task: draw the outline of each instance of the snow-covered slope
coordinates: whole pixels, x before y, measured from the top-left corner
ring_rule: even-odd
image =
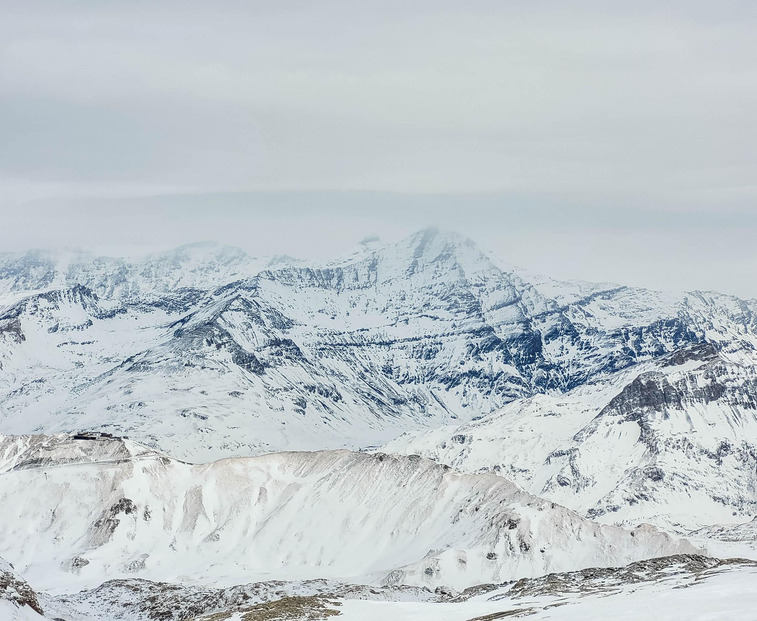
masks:
[[[634,524],[642,520],[681,531],[716,523],[737,523],[750,519],[757,509],[757,367],[730,360],[708,344],[682,350],[653,365],[640,365],[603,383],[583,386],[565,395],[541,395],[512,403],[488,417],[457,427],[449,427],[419,434],[408,434],[388,444],[383,450],[401,453],[416,453],[469,472],[492,471],[505,475],[535,494],[548,498],[604,522]]]
[[[108,577],[138,576],[179,581],[235,583],[267,579],[341,578],[391,584],[462,587],[590,566],[617,565],[644,558],[695,551],[694,546],[643,525],[631,531],[595,523],[553,503],[536,498],[498,475],[465,475],[421,458],[333,451],[274,454],[252,458],[235,458],[202,465],[186,464],[118,440],[59,437],[5,438],[1,442],[7,470],[0,475],[0,553],[37,587],[45,589],[98,584]]]
[[[522,397],[562,393],[658,358],[687,345],[707,342],[746,361],[755,360],[755,303],[716,294],[668,294],[612,285],[560,283],[503,266],[460,236],[429,229],[393,245],[372,245],[342,259],[324,264],[255,260],[237,250],[205,244],[140,259],[107,259],[78,254],[55,256],[38,253],[0,257],[0,429],[6,433],[50,433],[88,429],[127,435],[179,457],[196,461],[285,449],[352,448],[383,443],[403,432],[465,422]]]
[[[757,595],[753,587],[757,572],[753,564],[734,563],[720,565],[703,563],[697,570],[695,562],[683,562],[679,568],[676,563],[660,558],[661,562],[641,563],[618,570],[620,581],[610,572],[592,570],[566,575],[554,574],[535,580],[504,587],[492,593],[455,602],[395,602],[348,599],[333,607],[339,614],[339,621],[475,621],[491,621],[516,618],[532,621],[590,621],[611,619],[615,621],[740,621],[754,618]],[[216,621],[219,617],[202,616],[200,621]],[[688,571],[686,564],[695,565]]]

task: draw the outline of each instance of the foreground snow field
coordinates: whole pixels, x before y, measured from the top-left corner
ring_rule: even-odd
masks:
[[[224,621],[278,621],[338,619],[368,621],[389,619],[431,621],[490,621],[507,618],[583,620],[587,619],[719,621],[753,619],[757,596],[753,587],[757,576],[757,563],[745,561],[721,561],[700,556],[685,555],[643,561],[620,568],[596,568],[497,585],[480,585],[462,593],[407,587],[370,587],[341,584],[322,580],[296,583],[259,583],[223,589],[151,582],[135,579],[111,581],[93,590],[59,596],[32,590],[6,563],[0,573],[0,586],[13,582],[15,590],[0,590],[0,611],[7,620],[65,619],[69,621]]]
[[[347,621],[460,621],[492,621],[516,616],[531,621],[579,621],[611,619],[615,621],[743,621],[757,618],[757,568],[748,570],[724,572],[686,586],[673,580],[639,586],[630,586],[611,593],[601,593],[582,596],[570,595],[554,598],[542,597],[517,603],[469,601],[457,604],[421,603],[402,603],[346,600],[338,609],[341,614],[336,619]]]
[[[253,458],[234,458],[197,466],[183,463],[127,441],[108,438],[84,439],[68,436],[9,437],[0,439],[0,456],[6,455],[0,486],[0,553],[37,586],[46,589],[96,586],[108,577],[134,577],[211,584],[229,584],[242,581],[327,578],[388,585],[398,584],[461,589],[485,582],[497,582],[592,566],[622,565],[639,559],[698,551],[694,546],[644,525],[630,530],[596,524],[558,505],[530,495],[502,477],[489,474],[466,475],[418,457],[332,451],[272,454]]]

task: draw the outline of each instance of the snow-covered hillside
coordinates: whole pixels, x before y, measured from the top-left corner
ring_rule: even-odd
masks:
[[[317,621],[335,617],[347,621],[383,621],[390,618],[400,621],[479,621],[518,617],[575,620],[614,618],[632,620],[740,621],[751,618],[757,599],[752,585],[757,575],[756,563],[737,559],[726,561],[694,555],[677,555],[642,561],[615,568],[593,568],[500,584],[478,585],[459,594],[447,588],[434,590],[414,587],[388,587],[353,585],[324,580],[300,582],[258,582],[218,588],[187,584],[154,582],[136,578],[111,580],[96,588],[69,594],[53,594],[33,589],[11,571],[12,580],[0,584],[0,610],[8,621],[43,619],[38,612],[18,602],[19,585],[27,598],[33,597],[45,619],[75,621],[246,621]]]
[[[31,582],[41,589],[95,586],[109,577],[146,577],[163,580],[230,584],[252,580],[326,578],[461,589],[482,582],[495,582],[591,566],[621,565],[638,559],[697,551],[692,545],[643,525],[631,530],[597,524],[555,504],[532,496],[500,476],[465,475],[421,458],[333,451],[276,454],[191,465],[113,438],[81,439],[65,436],[30,438],[4,437],[0,445],[6,469],[0,476],[0,556],[10,561]]]
[[[213,245],[197,245],[141,259],[109,259],[79,254],[55,255],[40,253],[0,256],[0,431],[7,433],[50,433],[88,429],[127,435],[180,458],[198,461],[284,449],[352,448],[381,444],[406,431],[463,423],[523,397],[558,395],[693,344],[710,342],[720,351],[753,361],[756,341],[755,303],[717,294],[667,294],[619,286],[556,282],[504,266],[458,235],[428,229],[396,244],[367,246],[347,257],[324,264],[252,259],[240,251]]]
[[[514,402],[488,417],[460,426],[403,436],[385,446],[384,451],[423,455],[464,471],[502,473],[532,493],[553,500],[599,521],[626,525],[645,521],[682,531],[716,523],[738,523],[752,519],[757,508],[757,368],[738,357],[718,353],[712,345],[702,345],[678,351],[654,364],[640,365],[604,382],[583,386],[563,395],[542,395]]]
[[[43,619],[43,611],[36,592],[24,579],[19,576],[11,564],[0,557],[0,619],[6,619],[10,621],[33,621]]]

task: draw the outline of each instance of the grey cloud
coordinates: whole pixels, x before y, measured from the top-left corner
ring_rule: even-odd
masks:
[[[49,117],[80,132],[50,131],[68,155],[67,178],[82,182],[82,194],[93,176],[108,181],[118,169],[137,184],[170,178],[170,183],[208,190],[334,188],[427,192],[499,190],[568,192],[589,197],[655,196],[671,201],[682,191],[694,202],[698,191],[727,202],[734,188],[751,186],[756,97],[754,11],[747,3],[634,3],[633,7],[600,3],[469,3],[307,3],[159,3],[37,3],[16,3],[3,25],[2,96],[8,107],[4,161],[13,160],[13,148],[24,141],[36,150],[35,134]],[[21,156],[13,170],[45,182],[45,172]],[[13,113],[31,102],[25,114]]]
[[[749,237],[755,230],[757,114],[757,3],[741,1],[603,2],[448,1],[272,2],[240,1],[0,2],[0,208],[5,224],[0,246],[91,243],[92,238],[140,244],[165,244],[212,236],[248,247],[326,255],[374,232],[395,237],[432,222],[467,232],[511,260],[565,276],[633,281],[649,285],[724,288],[757,295],[726,272],[745,278],[757,265]],[[47,200],[41,227],[22,214],[33,213],[40,198]],[[144,219],[153,229],[129,224]]]

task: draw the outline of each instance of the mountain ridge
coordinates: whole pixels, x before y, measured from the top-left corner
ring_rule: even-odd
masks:
[[[68,261],[65,268],[66,288],[29,291],[25,289],[36,275],[36,284],[61,281],[61,274],[44,272],[37,256],[26,268],[0,257],[0,291],[17,300],[0,311],[0,423],[6,432],[19,433],[95,430],[131,436],[183,458],[200,460],[294,448],[352,448],[383,443],[405,431],[471,420],[523,397],[564,392],[693,345],[709,342],[720,350],[752,360],[757,350],[757,307],[731,296],[694,293],[677,295],[618,286],[560,283],[543,279],[534,285],[516,272],[505,272],[470,240],[453,233],[427,229],[395,244],[368,244],[345,258],[323,262],[257,263],[240,251],[211,246],[211,258],[204,261],[205,244],[149,257],[145,263]]]
[[[423,458],[346,451],[286,452],[247,458],[230,458],[206,464],[185,464],[120,438],[62,436],[0,437],[0,454],[14,453],[2,472],[1,506],[14,506],[15,519],[8,513],[0,525],[0,557],[11,558],[26,578],[45,589],[59,583],[79,587],[98,585],[105,577],[180,580],[189,572],[197,582],[234,584],[244,577],[284,580],[327,578],[385,585],[448,586],[459,590],[482,582],[496,582],[591,566],[611,566],[657,556],[700,552],[691,544],[643,524],[631,530],[597,524],[555,504],[532,496],[501,476],[463,474]]]

